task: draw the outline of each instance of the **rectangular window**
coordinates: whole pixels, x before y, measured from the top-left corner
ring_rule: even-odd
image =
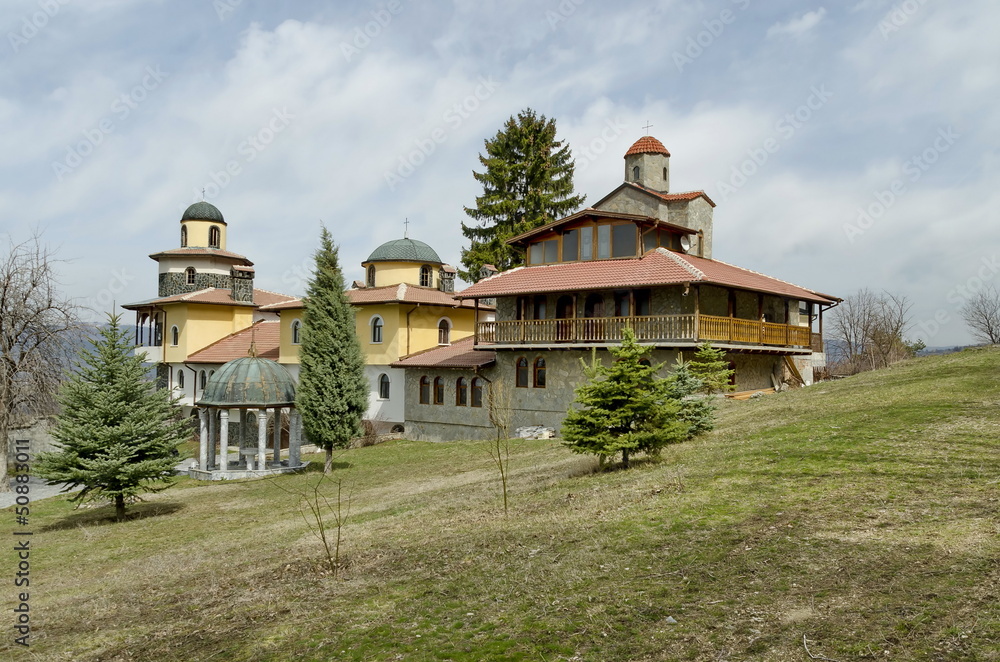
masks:
[[[534,298],[533,319],[540,320],[546,319],[547,314],[546,305],[547,300],[545,296],[537,296]]]
[[[644,233],[642,242],[643,248],[643,254],[658,247],[658,235],[656,230],[651,230]]]
[[[558,254],[559,244],[558,239],[553,239],[544,242],[544,261],[549,264],[558,262],[559,260]]]
[[[570,230],[563,235],[562,240],[562,262],[576,261],[578,257],[579,230]]]
[[[537,242],[529,245],[529,264],[534,265],[543,263],[543,247],[541,242]]]
[[[608,259],[611,255],[611,226],[607,225],[599,225],[597,228],[597,259]]]
[[[635,308],[635,314],[638,316],[647,316],[651,314],[650,290],[637,290],[634,292]]]
[[[421,377],[419,387],[419,400],[420,404],[430,404],[430,383],[429,378],[425,377]]]
[[[636,226],[632,224],[621,224],[612,227],[613,240],[612,243],[612,257],[635,257],[637,245]]]
[[[679,250],[679,237],[671,232],[664,230],[659,230],[659,243],[661,247],[670,249]]]
[[[586,227],[581,229],[580,240],[580,260],[593,260],[593,227]]]

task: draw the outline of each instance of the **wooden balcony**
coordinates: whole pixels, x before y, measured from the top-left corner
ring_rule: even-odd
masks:
[[[780,324],[726,317],[689,314],[685,315],[554,319],[482,322],[477,329],[477,344],[481,346],[558,345],[568,344],[585,345],[614,344],[621,342],[624,328],[631,328],[638,341],[646,343],[698,343],[706,341],[754,346],[795,347],[808,350],[813,346],[814,338],[809,327]]]

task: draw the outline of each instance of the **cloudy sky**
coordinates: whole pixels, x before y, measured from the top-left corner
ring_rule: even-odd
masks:
[[[105,310],[107,300],[138,301],[156,294],[156,267],[147,254],[178,246],[181,210],[203,195],[222,210],[229,225],[229,248],[255,261],[259,287],[300,295],[322,221],[332,230],[350,279],[362,278],[360,263],[379,243],[402,236],[408,217],[411,237],[431,243],[446,262],[457,263],[463,242],[458,226],[479,191],[472,175],[484,143],[507,118],[528,106],[554,119],[577,159],[576,189],[594,203],[622,181],[624,151],[648,130],[671,150],[672,191],[705,190],[715,201],[715,257],[841,297],[865,287],[906,295],[913,303],[914,335],[937,347],[970,341],[957,312],[965,295],[1000,279],[1000,123],[998,81],[1000,7],[987,0],[826,3],[747,0],[684,1],[486,0],[351,2],[232,0],[4,0],[0,13],[0,231],[20,241],[38,227],[63,260],[63,283],[70,294]]]

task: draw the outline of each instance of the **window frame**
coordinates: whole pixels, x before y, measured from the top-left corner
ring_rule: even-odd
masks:
[[[379,315],[373,315],[369,322],[370,332],[369,336],[370,344],[382,344],[384,341],[384,319]]]
[[[291,323],[291,343],[294,345],[301,345],[301,337],[302,323],[301,319],[295,318]]]
[[[448,346],[452,344],[450,338],[453,325],[451,321],[448,317],[443,317],[439,319],[437,327],[438,331],[438,346]]]
[[[181,247],[183,248],[187,247],[188,243],[188,232],[186,226],[181,226]]]
[[[370,264],[367,268],[366,273],[366,283],[368,287],[375,287],[375,282],[376,270],[374,264]]]
[[[391,389],[391,381],[389,377],[386,373],[381,373],[378,378],[378,399],[381,400],[386,401],[390,399]]]
[[[172,325],[170,333],[171,347],[179,347],[179,327],[176,325]]]
[[[428,287],[428,288],[433,286],[433,279],[431,267],[428,265],[423,265],[420,269],[420,286],[423,287]]]
[[[445,397],[445,386],[443,377],[438,376],[434,378],[432,393],[434,405],[443,405]]]
[[[529,364],[527,359],[524,355],[517,358],[515,365],[515,388],[528,388],[530,383],[529,376]]]
[[[534,388],[546,388],[546,373],[547,365],[544,357],[538,355],[532,365],[533,375],[532,384]]]
[[[209,229],[209,248],[221,249],[221,228],[217,225],[212,225]]]
[[[468,384],[464,376],[459,376],[456,381],[456,406],[464,407],[469,405],[469,401]]]
[[[431,400],[431,383],[429,377],[426,375],[421,375],[419,382],[419,395],[418,400],[420,405],[429,405]]]
[[[177,372],[177,379],[176,377],[177,388],[181,390],[185,390],[185,383],[184,370],[180,368]]]
[[[483,408],[483,391],[482,378],[476,377],[472,379],[470,386],[470,406],[476,408]]]
[[[190,266],[185,269],[185,281],[187,285],[195,285],[197,272],[195,268]]]

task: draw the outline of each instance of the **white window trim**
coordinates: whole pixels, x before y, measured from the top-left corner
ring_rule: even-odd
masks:
[[[378,401],[387,402],[391,400],[392,388],[392,381],[390,376],[386,373],[381,373],[376,381],[376,398]],[[381,388],[382,377],[384,377],[388,380],[389,392],[389,397],[386,398],[382,397]]]
[[[369,326],[369,332],[368,336],[369,340],[369,344],[379,345],[384,343],[385,333],[385,323],[383,318],[379,315],[375,315],[370,318],[368,326]],[[381,323],[381,340],[377,341],[373,341],[373,331],[376,319]]]
[[[296,318],[292,320],[290,327],[291,335],[291,344],[295,346],[301,345],[301,340],[302,322],[300,318]],[[298,340],[296,340],[296,325],[298,325]]]
[[[171,347],[179,347],[179,341],[180,333],[178,325],[173,325],[170,331],[170,335]],[[176,330],[176,334],[177,342],[174,342],[175,334]]]
[[[450,318],[446,316],[439,318],[439,319],[435,328],[436,332],[440,333],[440,325],[442,321],[446,321],[448,323],[449,333],[448,337],[449,341],[448,343],[442,343],[438,342],[438,346],[449,346],[453,343],[452,336],[454,329],[454,324]]]

